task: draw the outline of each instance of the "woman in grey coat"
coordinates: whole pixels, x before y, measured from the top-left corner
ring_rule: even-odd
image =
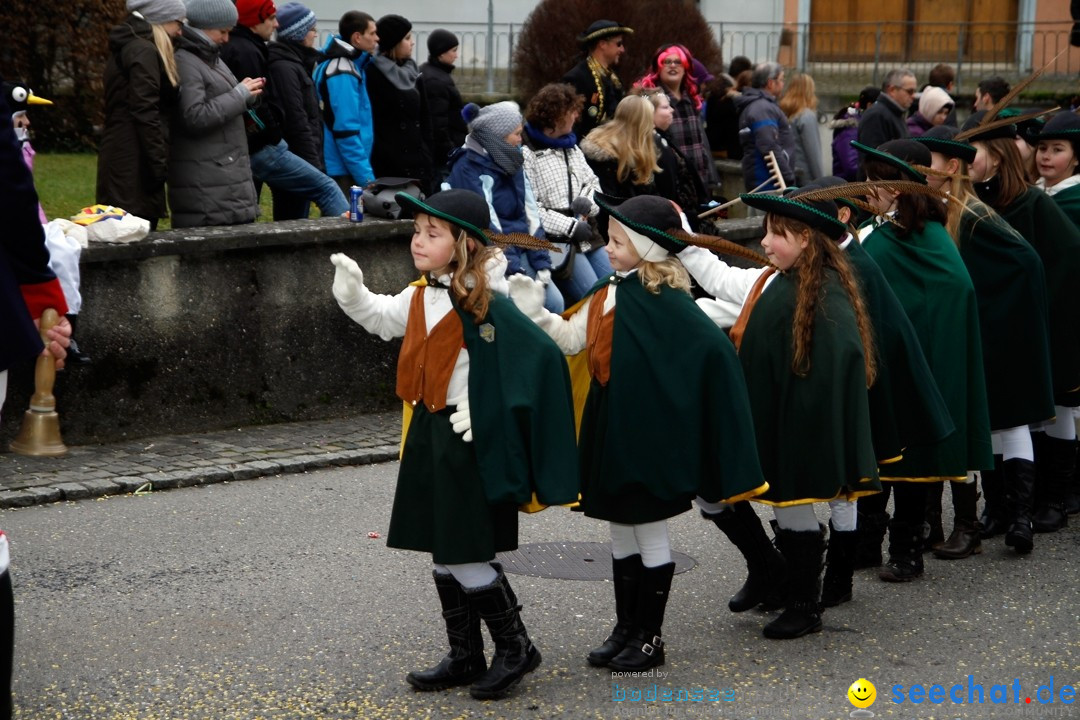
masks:
[[[168,176],[169,201],[173,228],[199,226],[240,224],[254,221],[258,207],[249,160],[244,117],[247,109],[262,91],[263,79],[245,78],[239,83],[218,56],[219,46],[228,41],[228,32],[236,24],[237,12],[230,0],[187,0],[187,25],[177,43],[176,59],[181,82],[179,104],[173,127]]]

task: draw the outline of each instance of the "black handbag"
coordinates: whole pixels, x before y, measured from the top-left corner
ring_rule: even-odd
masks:
[[[417,179],[409,178],[386,177],[376,179],[363,189],[363,197],[364,213],[373,217],[389,219],[400,219],[401,209],[395,197],[398,192],[405,192],[419,200],[424,200],[425,196]]]

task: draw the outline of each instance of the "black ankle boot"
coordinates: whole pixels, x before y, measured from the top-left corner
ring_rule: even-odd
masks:
[[[1075,515],[1080,513],[1080,443],[1078,443],[1078,455],[1074,463],[1074,469],[1070,484],[1069,492],[1066,497],[1065,506],[1066,513],[1069,515]]]
[[[934,548],[933,553],[938,559],[962,559],[982,552],[981,539],[981,524],[976,520],[978,495],[975,483],[951,483],[954,513],[954,522],[953,529],[948,540]]]
[[[890,515],[886,512],[858,512],[856,542],[855,569],[859,569],[882,566],[882,554],[881,550],[884,538],[889,525]]]
[[[1005,482],[1005,499],[1007,512],[1010,522],[1005,538],[1005,544],[1015,549],[1018,554],[1029,554],[1033,548],[1033,530],[1031,520],[1036,472],[1034,462],[1025,459],[1011,458],[1003,463],[1003,475]]]
[[[823,607],[833,607],[851,600],[853,595],[853,578],[857,536],[857,530],[847,531],[837,531],[830,521],[830,528],[826,558],[826,566],[822,590],[821,603]]]
[[[592,650],[587,657],[588,664],[598,667],[605,666],[624,649],[633,632],[641,574],[643,569],[640,555],[636,554],[622,559],[612,559],[613,583],[617,621],[615,627],[602,645]]]
[[[442,607],[442,614],[446,625],[450,651],[438,664],[426,670],[409,672],[406,677],[407,682],[420,691],[434,691],[472,683],[487,670],[480,627],[480,616],[471,610],[465,590],[453,576],[435,572],[434,579]]]
[[[760,605],[765,609],[774,609],[782,607],[784,599],[783,593],[787,569],[783,557],[769,539],[760,520],[749,502],[743,501],[720,513],[711,515],[702,512],[703,517],[713,521],[743,555],[747,564],[748,576],[742,587],[727,603],[731,612],[744,612]]]
[[[499,565],[494,565],[498,573],[497,579],[487,586],[465,589],[471,607],[486,624],[495,646],[495,653],[489,668],[470,688],[470,694],[476,699],[495,699],[505,696],[518,684],[525,674],[535,669],[541,663],[541,655],[531,642],[519,615],[520,607],[505,575]]]
[[[1003,472],[1003,458],[999,455],[994,455],[994,468],[980,473],[984,507],[981,519],[982,528],[981,537],[985,539],[1002,534],[1008,529],[1008,521],[1005,508],[1005,484]]]
[[[921,526],[893,519],[889,524],[889,560],[879,573],[879,578],[888,582],[906,582],[914,580],[922,576],[924,570],[922,554],[919,548],[921,532]]]
[[[1042,433],[1033,433],[1033,438],[1040,438],[1038,442],[1034,443],[1036,472],[1037,472],[1035,509],[1031,519],[1033,532],[1042,533],[1054,532],[1067,526],[1068,522],[1068,515],[1066,511],[1066,502],[1071,490],[1072,477],[1075,469],[1077,441],[1058,439]]]
[[[820,526],[819,530],[798,532],[779,528],[777,537],[780,550],[786,560],[789,573],[787,587],[785,608],[782,614],[763,628],[764,636],[771,639],[794,639],[810,633],[820,632],[822,628],[820,599],[822,587],[821,574],[825,556],[826,543],[824,526]]]
[[[662,626],[675,568],[675,564],[671,562],[657,567],[644,567],[642,571],[635,620],[635,630],[623,650],[608,663],[608,667],[615,671],[626,672],[639,672],[664,664],[664,643],[662,639]]]

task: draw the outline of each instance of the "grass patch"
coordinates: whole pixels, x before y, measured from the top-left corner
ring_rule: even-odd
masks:
[[[83,208],[95,204],[97,168],[97,156],[92,154],[39,153],[35,157],[34,180],[41,204],[49,219],[66,219],[76,214]],[[261,213],[258,219],[259,223],[272,221],[272,203],[269,188],[264,188],[260,196]],[[163,230],[172,228],[169,219],[159,221],[158,229]],[[311,217],[319,217],[318,209],[313,206]]]

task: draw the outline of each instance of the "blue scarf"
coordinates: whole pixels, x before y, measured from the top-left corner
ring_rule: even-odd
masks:
[[[547,148],[567,149],[573,147],[577,144],[577,137],[573,132],[558,138],[552,138],[532,126],[526,121],[524,128],[527,134],[534,142]]]

